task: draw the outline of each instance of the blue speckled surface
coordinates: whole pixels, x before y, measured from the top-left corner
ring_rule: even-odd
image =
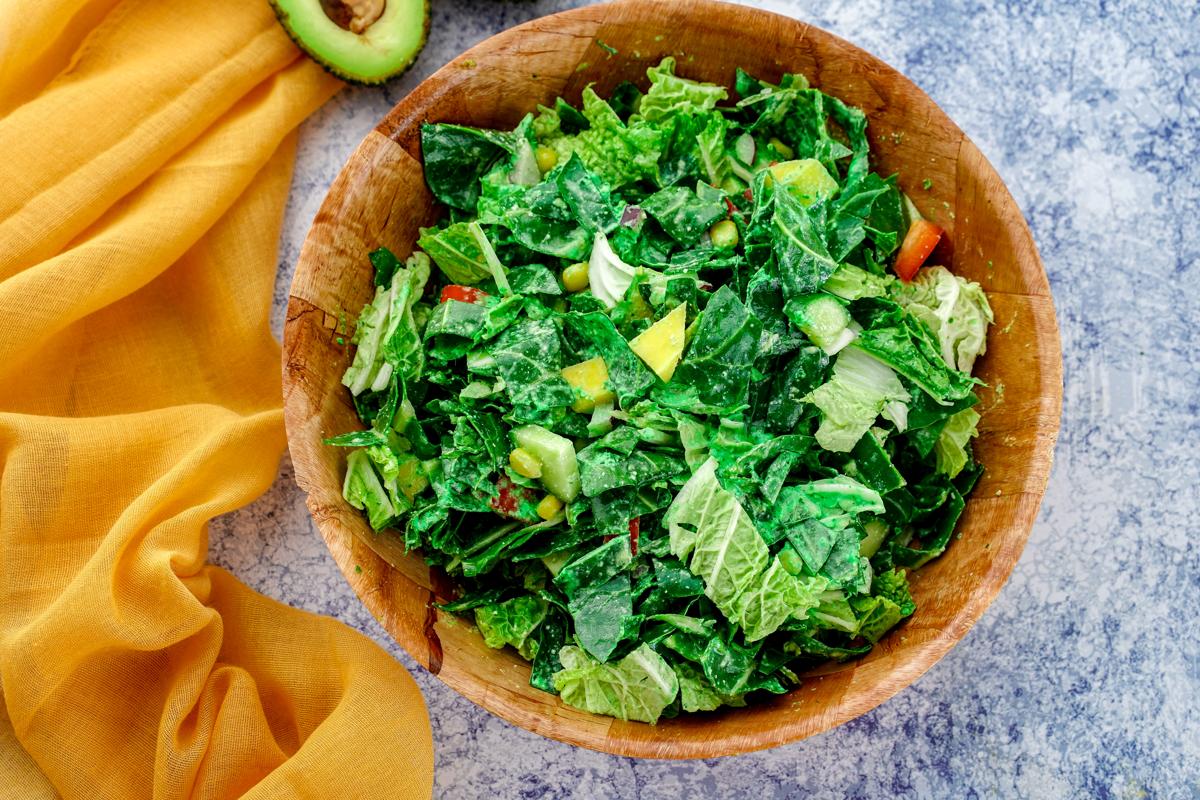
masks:
[[[711,761],[651,762],[612,757],[545,740],[488,715],[412,664],[354,597],[313,529],[286,462],[272,491],[252,506],[213,523],[212,557],[261,591],[300,607],[333,615],[377,640],[414,672],[429,704],[437,756],[437,798],[723,798],[727,797],[1200,798],[1200,499],[1198,462],[1200,373],[1194,354],[1200,340],[1200,5],[1194,2],[927,2],[775,2],[760,5],[813,22],[860,45],[907,73],[953,117],[996,166],[1027,215],[1051,278],[1062,331],[1066,387],[1063,426],[1049,492],[1023,557],[997,601],[965,639],[913,686],[870,714],[822,736],[763,753]],[[434,0],[431,40],[413,72],[387,89],[345,91],[310,120],[303,131],[281,253],[276,323],[301,241],[327,187],[356,143],[403,93],[459,51],[506,26],[577,3]]]

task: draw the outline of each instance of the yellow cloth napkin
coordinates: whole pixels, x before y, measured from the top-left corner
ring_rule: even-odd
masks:
[[[429,797],[433,753],[426,711],[411,676],[369,640],[334,621],[286,608],[249,590],[206,560],[208,518],[249,502],[272,482],[283,445],[278,347],[267,330],[277,239],[291,169],[295,127],[339,86],[296,51],[262,0],[7,0],[0,4],[0,553],[0,796],[19,798]]]

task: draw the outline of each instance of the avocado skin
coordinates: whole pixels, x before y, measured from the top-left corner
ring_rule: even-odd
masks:
[[[281,26],[291,40],[312,60],[332,75],[349,84],[360,86],[379,86],[407,72],[412,66],[427,42],[431,22],[430,13],[430,0],[424,0],[422,33],[419,43],[407,61],[396,69],[386,74],[369,79],[348,74],[338,66],[328,62],[310,50],[308,46],[292,29],[288,22],[288,12],[281,7],[276,0],[268,0]]]

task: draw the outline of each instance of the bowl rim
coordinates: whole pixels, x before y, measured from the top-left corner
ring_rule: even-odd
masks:
[[[914,682],[961,640],[994,599],[1015,566],[1034,525],[1045,490],[1060,424],[1062,385],[1061,344],[1048,279],[1025,220],[1003,181],[983,155],[977,154],[978,168],[990,173],[1017,212],[1016,223],[1030,242],[1027,257],[1041,274],[1037,296],[1046,298],[1046,306],[1037,322],[1049,326],[1040,332],[1047,340],[1043,372],[1049,372],[1051,427],[1039,430],[1037,454],[1047,460],[1044,477],[1023,490],[1033,504],[1021,521],[1015,509],[1008,524],[1018,527],[1007,535],[1005,558],[988,582],[972,592],[940,632],[919,644],[905,671],[877,688],[869,698],[842,698],[820,717],[778,726],[748,738],[743,730],[699,740],[665,742],[654,736],[614,736],[610,718],[602,736],[577,734],[555,727],[555,712],[529,711],[494,692],[480,691],[458,677],[430,669],[433,656],[397,631],[393,611],[358,566],[372,557],[364,543],[328,508],[317,505],[312,496],[313,476],[307,474],[302,459],[297,457],[296,442],[301,434],[300,410],[293,406],[291,388],[305,368],[291,357],[295,324],[311,304],[294,292],[305,265],[313,230],[309,230],[289,295],[283,354],[285,422],[297,480],[315,522],[334,559],[359,598],[387,631],[410,655],[458,693],[510,723],[554,739],[616,755],[649,758],[706,758],[754,751],[790,743],[830,729],[874,709]],[[975,149],[966,134],[911,80],[879,58],[837,36],[805,22],[763,9],[710,0],[617,0],[607,3],[583,6],[532,19],[490,36],[447,62],[400,100],[355,150],[340,173],[350,171],[376,135],[400,143],[400,135],[413,128],[429,94],[483,54],[509,46],[527,34],[600,17],[620,8],[643,7],[649,10],[687,3],[693,14],[719,8],[769,19],[773,24],[825,37],[871,65],[887,70],[944,117],[949,130],[967,146]],[[398,572],[380,557],[381,568]],[[649,731],[657,730],[641,723],[621,723],[639,725]]]

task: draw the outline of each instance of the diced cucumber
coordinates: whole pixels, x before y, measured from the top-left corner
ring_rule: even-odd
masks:
[[[790,543],[785,543],[779,552],[777,557],[785,570],[790,574],[795,576],[799,576],[803,574],[803,561],[797,552]]]
[[[477,350],[467,354],[466,360],[466,364],[468,371],[478,374],[488,376],[494,376],[496,373],[496,363],[494,358],[489,354],[481,350]]]
[[[873,557],[877,552],[888,532],[888,524],[880,519],[873,519],[866,522],[863,526],[867,534],[860,544],[860,555],[867,558]]]
[[[544,556],[541,560],[543,564],[551,574],[556,577],[573,554],[572,551],[565,550]]]
[[[541,462],[542,468],[541,481],[544,487],[565,502],[570,502],[579,494],[581,484],[575,449],[570,439],[558,435],[538,425],[527,425],[511,431],[512,438],[516,445],[530,452]]]
[[[753,165],[755,161],[756,151],[756,143],[752,135],[748,133],[744,133],[734,141],[734,155],[741,163],[747,166]]]
[[[847,308],[835,297],[829,294],[820,293],[792,298],[788,303],[785,310],[790,319],[818,346],[829,355],[834,355],[856,338],[856,333],[850,328],[851,318]]]

